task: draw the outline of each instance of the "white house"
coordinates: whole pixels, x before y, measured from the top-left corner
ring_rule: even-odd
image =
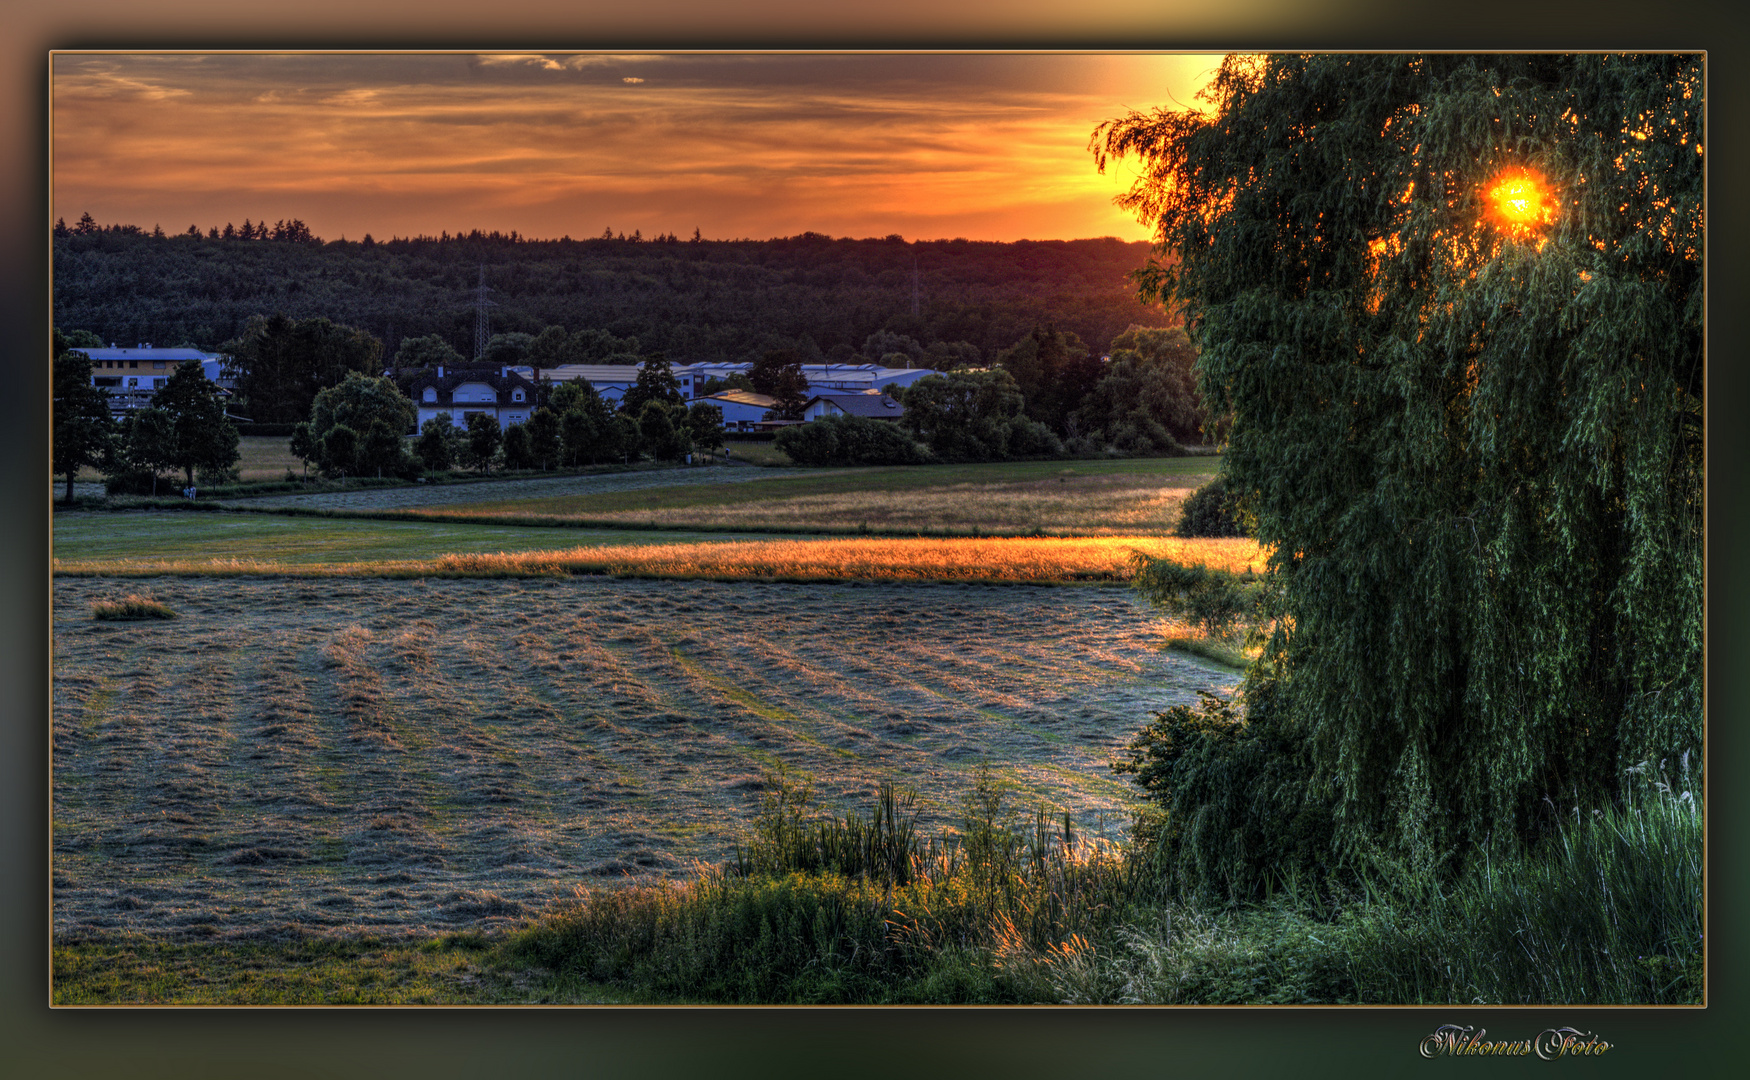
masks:
[[[85,353],[91,360],[91,385],[107,389],[109,407],[113,416],[121,416],[149,405],[156,392],[164,386],[181,364],[200,363],[206,376],[227,392],[231,387],[230,381],[218,378],[226,357],[192,348],[158,348],[145,342],[132,348],[111,346],[104,348],[79,347],[77,351]]]
[[[494,417],[502,428],[527,421],[535,406],[536,385],[513,368],[447,368],[440,366],[432,373],[421,374],[409,387],[418,412],[418,427],[441,414],[449,416],[458,427],[465,427],[468,415],[484,412]]]

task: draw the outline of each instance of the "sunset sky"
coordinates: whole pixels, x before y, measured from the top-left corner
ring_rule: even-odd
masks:
[[[936,54],[63,54],[51,61],[52,213],[72,223],[81,215],[175,232],[254,220],[300,219],[324,239],[497,229],[536,238],[626,233],[761,239],[813,231],[834,236],[983,239],[1148,238],[1146,229],[1110,202],[1134,177],[1130,162],[1098,175],[1086,144],[1095,125],[1134,110],[1190,104],[1220,58],[1208,55]]]

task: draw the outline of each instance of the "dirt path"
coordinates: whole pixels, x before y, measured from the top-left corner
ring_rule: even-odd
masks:
[[[54,584],[54,925],[57,935],[134,931],[177,938],[227,938],[299,932],[423,933],[510,923],[585,883],[686,874],[695,859],[720,861],[751,817],[766,767],[778,761],[811,776],[825,808],[863,809],[883,779],[918,788],[927,827],[952,824],[976,763],[989,760],[1015,788],[1017,806],[1048,803],[1116,836],[1125,824],[1132,796],[1105,765],[1150,714],[1230,677],[1156,648],[1162,625],[1127,592],[1103,589],[971,586],[820,586],[620,581],[426,581],[245,579],[59,580]],[[96,623],[92,602],[125,591],[148,591],[180,614],[174,622]]]

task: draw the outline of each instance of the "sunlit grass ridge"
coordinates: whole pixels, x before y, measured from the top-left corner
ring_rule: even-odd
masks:
[[[1250,539],[1203,539],[1160,537],[1099,537],[1095,538],[889,538],[751,541],[586,547],[552,551],[445,554],[434,559],[313,565],[254,560],[133,560],[98,563],[55,560],[55,573],[73,576],[225,576],[267,574],[308,577],[526,577],[596,574],[725,580],[824,580],[1052,582],[1057,581],[1128,581],[1135,571],[1131,560],[1136,553],[1240,573],[1261,570],[1266,556]]]

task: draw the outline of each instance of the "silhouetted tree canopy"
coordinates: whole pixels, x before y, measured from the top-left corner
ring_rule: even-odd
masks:
[[[236,411],[253,421],[265,423],[293,423],[306,419],[318,391],[338,385],[349,372],[375,374],[381,369],[382,345],[374,337],[354,327],[339,325],[324,317],[293,319],[278,313],[271,316],[251,318],[241,336],[225,343],[222,349],[229,356],[228,371],[236,380]],[[426,343],[425,355],[430,355],[430,343]]]

